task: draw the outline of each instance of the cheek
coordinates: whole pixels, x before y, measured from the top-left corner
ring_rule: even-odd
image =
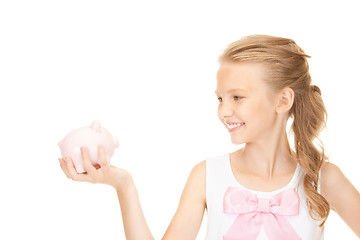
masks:
[[[256,101],[258,102],[254,102],[247,104],[242,105],[238,110],[239,115],[243,118],[242,120],[251,122],[262,123],[265,121],[269,122],[273,117],[272,107],[268,105],[261,101]]]
[[[258,117],[256,122],[265,128],[271,128],[274,124],[275,116],[275,112],[273,111],[273,107],[269,104],[260,103],[256,108],[257,110],[257,115]]]
[[[258,103],[254,101],[244,101],[243,103],[239,104],[236,108],[237,111],[236,111],[241,119],[241,120],[248,121],[254,120],[255,117],[260,115],[263,110],[261,104]]]

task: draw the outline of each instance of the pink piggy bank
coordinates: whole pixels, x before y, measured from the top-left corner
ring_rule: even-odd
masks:
[[[82,173],[86,171],[85,170],[82,163],[80,147],[83,146],[87,147],[89,157],[93,165],[96,165],[100,163],[98,155],[97,146],[100,144],[104,145],[107,161],[110,162],[110,160],[113,155],[115,149],[119,146],[118,139],[110,134],[106,129],[101,127],[99,120],[94,120],[90,126],[79,128],[72,131],[66,135],[64,139],[58,142],[61,152],[63,158],[70,156],[74,164],[75,168],[78,173]]]

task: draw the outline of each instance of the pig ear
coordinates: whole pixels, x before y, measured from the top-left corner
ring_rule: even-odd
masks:
[[[101,132],[101,125],[99,120],[94,120],[96,121],[93,121],[90,127],[90,128],[94,130],[94,131]]]
[[[114,148],[116,148],[120,145],[119,144],[117,137],[113,136]]]
[[[61,147],[63,140],[62,140],[58,142],[58,146]]]

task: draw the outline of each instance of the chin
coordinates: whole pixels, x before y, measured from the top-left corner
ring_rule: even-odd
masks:
[[[232,137],[231,140],[231,141],[234,145],[238,145],[246,143],[244,141],[244,140]]]

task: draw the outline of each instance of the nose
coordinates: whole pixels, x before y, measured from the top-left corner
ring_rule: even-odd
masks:
[[[225,118],[226,118],[232,115],[233,113],[233,106],[230,104],[225,104],[225,102],[223,102],[220,106],[219,104],[218,111],[218,115],[220,119],[225,120]]]

